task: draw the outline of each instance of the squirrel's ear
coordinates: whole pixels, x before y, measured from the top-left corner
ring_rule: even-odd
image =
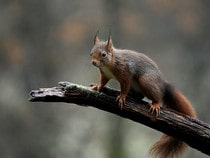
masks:
[[[95,36],[94,37],[94,45],[99,43],[100,41],[99,36],[98,38],[99,30],[97,30],[97,32]]]
[[[113,46],[111,36],[109,36],[106,47],[108,51],[108,52],[112,52],[112,48]]]
[[[98,44],[100,41],[99,37],[97,36],[99,35],[95,35],[94,40],[94,45]]]

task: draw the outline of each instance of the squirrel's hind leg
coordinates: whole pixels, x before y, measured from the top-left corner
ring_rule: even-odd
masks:
[[[150,110],[149,108],[149,112],[151,112],[151,114],[155,114],[157,117],[160,113],[160,104],[162,103],[159,102],[155,103],[154,101],[151,105]]]
[[[162,99],[162,91],[159,85],[158,83],[157,85],[157,79],[152,76],[151,76],[147,74],[144,75],[139,78],[139,84],[143,94],[149,99],[152,101],[151,106],[149,110],[150,113],[151,111],[151,114],[156,114],[154,115],[158,116],[160,112],[160,107]]]

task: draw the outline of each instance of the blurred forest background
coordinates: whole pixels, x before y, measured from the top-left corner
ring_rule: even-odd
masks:
[[[1,89],[0,96],[0,157],[5,158],[90,158],[94,157],[101,158],[148,158],[148,148],[159,139],[161,133],[142,125],[90,107],[85,108],[63,103],[34,103],[28,102],[29,92],[33,89],[56,86],[59,81],[68,81],[85,85],[98,82],[99,78],[99,71],[90,64],[90,51],[93,45],[93,37],[99,27],[101,29],[100,38],[106,40],[111,25],[113,42],[116,48],[125,48],[143,52],[156,61],[166,78],[180,89],[189,99],[193,104],[201,120],[210,123],[209,107],[210,99],[209,95],[210,91],[210,22],[209,18],[210,12],[210,1],[182,0],[171,1],[163,0],[133,0],[129,1],[123,0],[36,0],[32,1],[26,0],[0,0],[0,85]],[[208,157],[198,151],[191,148],[185,153],[184,158],[199,158]],[[117,82],[110,82],[111,87],[119,87]]]

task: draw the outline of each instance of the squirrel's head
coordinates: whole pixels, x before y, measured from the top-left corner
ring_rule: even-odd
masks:
[[[92,49],[90,54],[91,58],[91,63],[95,66],[101,68],[99,67],[107,66],[109,65],[112,59],[113,55],[113,46],[111,37],[110,35],[107,41],[100,41],[99,37],[97,36],[99,35],[95,35],[94,40],[94,45]]]

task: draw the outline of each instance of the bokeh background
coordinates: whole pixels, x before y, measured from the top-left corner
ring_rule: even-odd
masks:
[[[202,0],[178,0],[174,1],[160,0],[133,0],[129,1],[123,0],[32,0],[0,0],[0,7],[0,134],[0,157],[5,158],[96,158],[148,158],[148,148],[159,139],[161,133],[142,125],[90,107],[81,107],[69,104],[59,103],[32,103],[28,101],[29,92],[40,87],[55,87],[59,81],[68,81],[85,85],[99,81],[99,71],[91,65],[89,53],[93,44],[93,36],[100,27],[100,37],[106,41],[111,25],[113,42],[116,48],[125,48],[143,52],[156,61],[166,78],[180,89],[189,99],[193,104],[201,120],[210,123],[209,106],[210,99],[209,95],[210,91],[210,22],[209,18],[210,12],[210,2]],[[198,151],[191,148],[184,154],[184,158],[202,158],[208,157]],[[112,81],[109,86],[119,87],[117,82]]]

